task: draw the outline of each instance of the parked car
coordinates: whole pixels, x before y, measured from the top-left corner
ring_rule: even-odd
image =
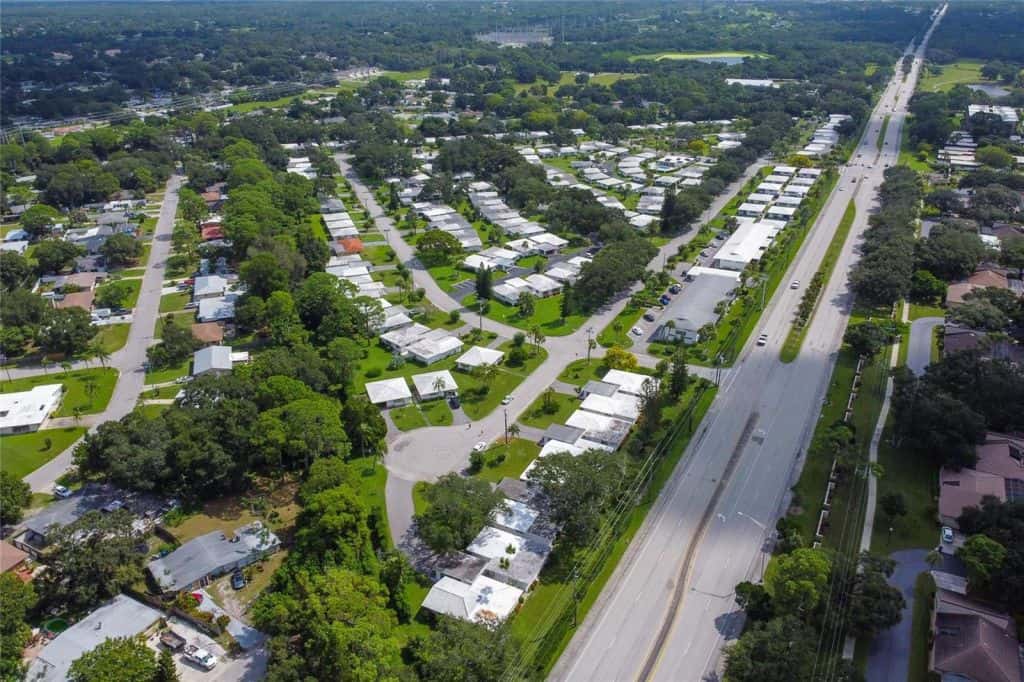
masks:
[[[681,289],[680,285],[676,284],[674,284],[669,288],[669,292],[674,295],[680,293]]]
[[[183,309],[188,310],[196,309],[199,307],[199,303],[194,301],[186,303]]]
[[[460,400],[457,396],[452,396],[449,400],[449,406],[454,409],[458,409],[461,405]]]
[[[637,336],[642,336],[644,332],[642,328],[638,326],[634,326],[631,330],[632,333]]]
[[[231,577],[231,585],[233,589],[238,590],[242,589],[246,585],[246,581],[244,576],[242,572],[234,572]]]
[[[759,346],[763,346],[767,345],[768,335],[765,331],[758,336],[756,343]]]
[[[195,645],[186,645],[184,648],[184,657],[189,661],[207,670],[213,669],[217,663],[217,659],[213,654],[206,650]]]
[[[507,395],[502,398],[501,403],[503,405],[507,405],[511,402],[512,398],[510,395]]]
[[[653,312],[647,312],[643,315],[643,319],[649,322],[654,322],[656,318]]]
[[[659,298],[659,302],[663,305],[667,305],[671,300],[669,296],[667,295],[663,295]]]
[[[174,631],[170,629],[162,631],[159,638],[161,644],[163,645],[173,652],[176,652],[184,647],[186,643],[185,638]]]
[[[790,289],[794,289],[792,290],[798,289],[800,285],[800,281],[799,280],[795,280],[790,284]]]
[[[942,526],[941,533],[942,541],[947,544],[952,544],[954,537],[954,533],[951,527],[947,526]]]
[[[72,493],[69,489],[64,486],[60,485],[54,485],[53,490],[55,497],[62,499],[70,497]]]
[[[473,447],[473,452],[482,452],[487,449],[487,443],[482,441],[476,443]]]

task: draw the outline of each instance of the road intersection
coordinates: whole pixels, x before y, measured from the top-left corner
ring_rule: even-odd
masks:
[[[699,436],[691,445],[605,589],[550,676],[556,680],[700,680],[715,672],[724,640],[739,636],[743,614],[735,608],[734,586],[745,579],[759,577],[767,560],[771,531],[802,464],[802,453],[810,439],[852,305],[848,274],[887,167],[897,164],[901,131],[926,44],[937,18],[916,53],[913,67],[905,80],[899,66],[872,114],[852,162],[840,170],[839,181],[785,278],[811,281],[852,196],[858,213],[796,361],[783,365],[778,357],[803,292],[780,287],[762,318],[762,329],[770,339],[764,348],[749,343],[720,390]],[[876,146],[887,116],[889,121],[881,151]]]

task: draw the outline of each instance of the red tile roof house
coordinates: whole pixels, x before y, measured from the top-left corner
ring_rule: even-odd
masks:
[[[956,304],[963,303],[966,295],[974,290],[989,287],[1007,289],[1011,288],[1008,278],[1003,272],[993,269],[981,269],[972,274],[964,280],[950,284],[947,290],[946,299],[947,304]]]
[[[1022,682],[1021,662],[1015,624],[1009,615],[988,608],[966,597],[960,589],[947,589],[940,586],[936,591],[931,626],[933,641],[929,659],[929,670],[939,674],[943,680],[972,680],[976,682]]]
[[[958,518],[966,507],[979,506],[985,496],[992,496],[1002,501],[1013,500],[1024,500],[1024,438],[989,432],[984,443],[976,447],[977,461],[973,468],[954,469],[944,468],[940,471],[939,514],[941,523],[958,529]]]

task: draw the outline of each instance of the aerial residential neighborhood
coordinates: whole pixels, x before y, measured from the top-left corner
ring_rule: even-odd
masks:
[[[15,2],[4,5],[0,94],[0,677],[6,681],[136,682],[297,680],[818,682],[823,680],[1016,682],[1024,672],[1024,7],[1009,0],[623,3],[431,2],[98,3]]]

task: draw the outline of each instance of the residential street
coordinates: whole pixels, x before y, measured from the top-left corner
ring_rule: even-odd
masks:
[[[409,539],[413,513],[412,488],[416,481],[431,481],[448,472],[463,470],[468,465],[470,450],[479,441],[492,442],[504,435],[505,409],[511,424],[552,383],[569,363],[586,356],[588,329],[595,335],[611,322],[627,303],[630,292],[623,294],[595,315],[577,331],[567,336],[548,337],[544,345],[549,357],[511,393],[512,401],[504,408],[498,409],[468,429],[462,426],[430,427],[399,433],[391,440],[385,462],[389,472],[386,491],[389,524],[395,544],[405,546]],[[344,157],[338,154],[335,158],[360,201],[381,230],[388,230],[389,240],[399,259],[410,267],[417,287],[424,288],[431,303],[443,310],[463,309],[462,305],[441,289],[415,258],[414,250],[400,235],[367,186],[357,177]],[[695,224],[711,221],[761,165],[756,162],[718,197]],[[648,266],[659,270],[665,258],[676,253],[679,247],[693,239],[697,233],[697,229],[673,239],[663,247]],[[483,328],[509,338],[521,330],[484,318]],[[467,311],[462,318],[475,324],[478,316]],[[605,350],[599,347],[591,355],[600,358]]]
[[[127,342],[124,347],[113,354],[107,364],[119,371],[118,379],[110,401],[104,412],[83,418],[82,423],[93,429],[105,421],[120,419],[133,409],[144,385],[146,350],[153,341],[166,265],[171,247],[171,239],[178,202],[178,191],[183,181],[182,176],[174,175],[168,181],[157,224],[154,231],[148,264],[144,275]],[[35,492],[51,492],[54,482],[70,468],[74,445],[23,478]],[[15,376],[31,376],[44,373],[42,368],[32,369],[11,370]],[[60,420],[55,420],[55,425],[64,425]],[[84,362],[75,364],[84,368]]]
[[[917,376],[923,375],[925,369],[931,362],[932,337],[934,328],[943,324],[944,319],[939,317],[925,317],[912,321],[906,364],[909,369]]]
[[[798,359],[783,365],[778,357],[803,292],[780,287],[762,318],[761,328],[768,334],[767,347],[757,347],[751,340],[720,392],[698,437],[694,440],[602,594],[552,672],[552,680],[679,680],[681,670],[687,680],[699,680],[716,671],[722,645],[740,633],[743,617],[735,604],[733,589],[738,582],[760,576],[766,562],[769,536],[802,463],[802,454],[812,433],[852,304],[848,275],[886,168],[897,161],[900,135],[929,32],[917,53],[912,73],[904,80],[899,69],[881,97],[850,164],[840,168],[839,182],[783,281],[812,279],[852,196],[858,213],[812,322]],[[886,116],[890,118],[881,152],[875,146]]]

